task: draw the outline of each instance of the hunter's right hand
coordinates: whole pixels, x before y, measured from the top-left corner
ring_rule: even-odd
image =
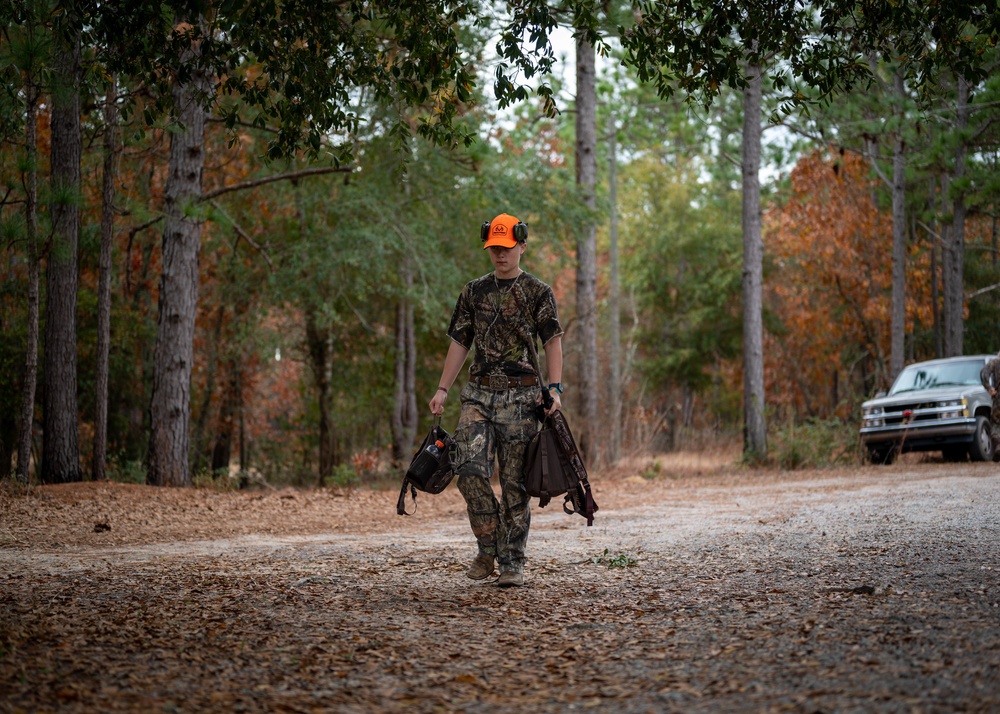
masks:
[[[445,403],[447,399],[447,392],[439,389],[429,403],[430,410],[433,415],[437,416],[443,413]]]

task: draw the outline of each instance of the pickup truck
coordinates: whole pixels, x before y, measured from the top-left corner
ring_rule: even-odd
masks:
[[[993,459],[996,447],[991,436],[990,416],[992,405],[991,397],[979,380],[982,367],[995,355],[974,355],[933,360],[911,364],[901,371],[887,394],[880,394],[862,404],[861,442],[866,447],[870,461],[879,464],[891,464],[899,453],[919,451],[941,451],[946,461],[988,461]]]

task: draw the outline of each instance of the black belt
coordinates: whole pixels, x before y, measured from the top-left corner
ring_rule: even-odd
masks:
[[[486,375],[484,376],[473,376],[470,380],[473,384],[496,391],[501,391],[518,387],[539,386],[538,378],[534,375],[526,375],[518,377],[510,377],[506,375]]]

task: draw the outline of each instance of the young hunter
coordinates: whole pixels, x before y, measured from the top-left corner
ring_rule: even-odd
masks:
[[[519,267],[528,237],[527,225],[506,213],[481,226],[481,237],[495,271],[466,284],[457,301],[447,335],[452,339],[436,393],[428,404],[434,416],[442,413],[451,388],[474,346],[468,381],[460,391],[461,412],[455,435],[457,485],[466,502],[471,526],[478,544],[478,553],[466,574],[477,581],[493,575],[495,561],[499,563],[499,587],[523,586],[525,549],[530,520],[529,498],[524,488],[524,459],[528,444],[538,429],[535,408],[540,400],[540,385],[527,340],[540,340],[545,352],[545,368],[553,401],[546,413],[561,409],[562,333],[553,292],[548,285]],[[501,497],[498,503],[491,485],[495,459],[498,465]]]

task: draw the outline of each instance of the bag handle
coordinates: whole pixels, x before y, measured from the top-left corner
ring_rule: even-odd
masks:
[[[408,479],[404,478],[400,493],[397,502],[397,514],[410,516],[416,513],[416,489]],[[414,506],[413,512],[407,512],[406,509],[405,499],[407,486],[409,486],[411,493]]]

